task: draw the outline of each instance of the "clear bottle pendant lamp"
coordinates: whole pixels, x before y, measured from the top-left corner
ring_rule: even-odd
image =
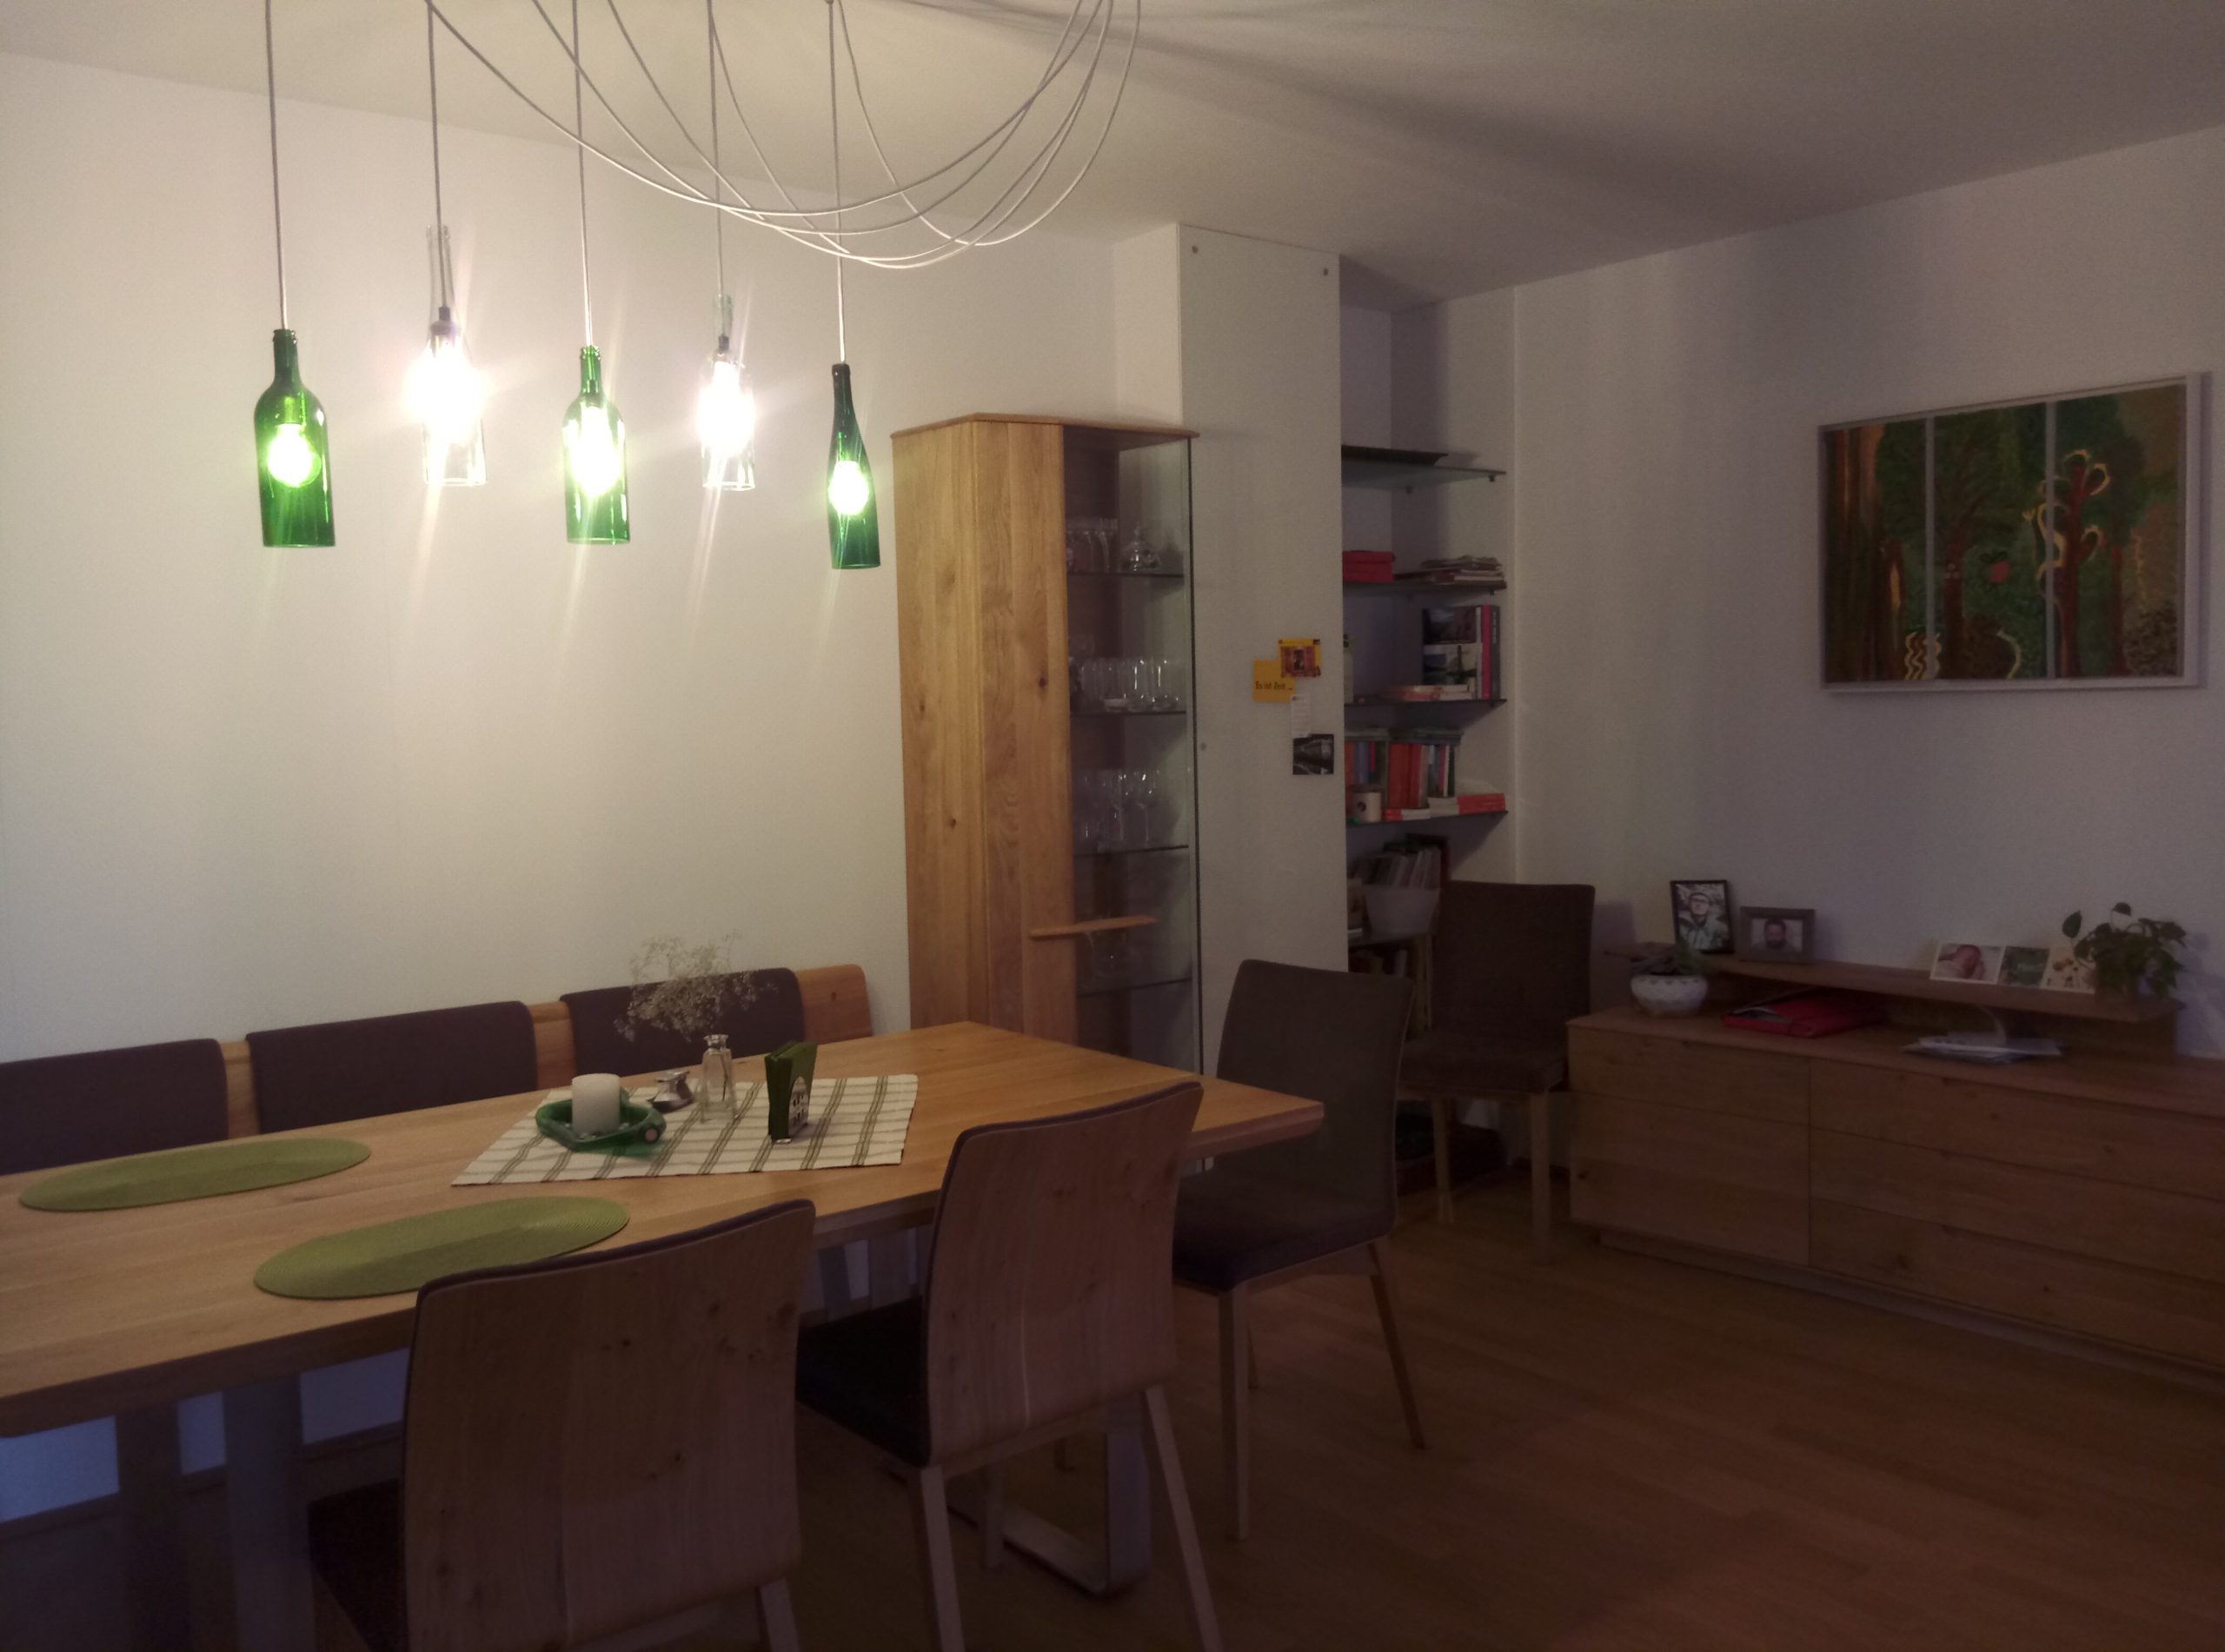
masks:
[[[434,311],[426,346],[412,367],[407,385],[410,413],[423,429],[423,474],[428,486],[476,487],[486,481],[482,387],[461,328],[447,300],[448,255],[445,229],[428,230],[434,268]]]
[[[867,453],[853,405],[850,371],[846,362],[834,365],[834,411],[827,488],[832,564],[836,571],[879,567],[880,561],[873,485]]]

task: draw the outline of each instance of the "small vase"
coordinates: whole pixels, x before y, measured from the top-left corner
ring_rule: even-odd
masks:
[[[713,1034],[708,1037],[701,1071],[698,1098],[708,1111],[732,1112],[736,1105],[734,1061],[727,1034]]]
[[[1708,978],[1697,975],[1637,974],[1631,978],[1631,993],[1641,1009],[1654,1015],[1681,1016],[1694,1014],[1705,1004],[1709,987]]]

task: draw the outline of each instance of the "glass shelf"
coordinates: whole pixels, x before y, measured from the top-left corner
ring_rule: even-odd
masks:
[[[1140,709],[1086,708],[1076,707],[1072,709],[1071,714],[1077,718],[1106,719],[1162,717],[1184,717],[1187,715],[1187,707],[1174,707]]]
[[[1342,481],[1345,487],[1409,492],[1419,488],[1432,488],[1475,480],[1496,481],[1506,475],[1505,470],[1477,466],[1421,461],[1356,454],[1347,451],[1342,455]]]
[[[1186,852],[1190,846],[1187,843],[1175,843],[1126,848],[1075,851],[1075,858],[1079,859],[1106,859],[1130,856],[1178,853]]]
[[[1086,985],[1078,989],[1078,996],[1083,998],[1109,997],[1190,985],[1192,977],[1186,972],[1179,975],[1148,978],[1131,982]]]
[[[1438,582],[1418,581],[1347,581],[1341,587],[1347,595],[1357,594],[1432,597],[1444,600],[1464,596],[1481,597],[1502,594],[1508,588],[1504,581]]]
[[[1180,581],[1185,576],[1180,570],[1155,569],[1150,570],[1087,570],[1069,568],[1066,574],[1070,580],[1152,580]]]

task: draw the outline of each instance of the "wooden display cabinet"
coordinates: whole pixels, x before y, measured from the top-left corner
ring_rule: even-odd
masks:
[[[1192,432],[1168,427],[1005,415],[976,415],[896,434],[894,491],[912,1016],[915,1026],[973,1019],[1188,1069],[1199,1063],[1189,454]]]

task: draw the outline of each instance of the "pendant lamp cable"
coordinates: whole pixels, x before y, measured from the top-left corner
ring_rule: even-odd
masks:
[[[435,19],[429,6],[427,12],[428,62],[433,172],[435,214],[435,276],[439,308],[444,315],[452,309],[453,300],[443,208],[438,119],[438,104]]]
[[[706,0],[708,50],[707,70],[710,92],[709,124],[715,203],[723,209],[724,181],[721,169],[718,119],[718,65],[721,55],[714,0]],[[722,302],[727,292],[723,251],[723,226],[726,214],[721,209],[712,214],[714,230],[718,295]]]
[[[840,129],[840,105],[836,50],[836,14],[839,0],[827,0],[827,8],[831,132],[834,176],[835,239],[839,242],[843,228]],[[845,259],[836,258],[838,362],[847,362],[844,269]]]
[[[271,0],[264,0],[266,51],[266,66],[274,210],[274,231],[276,245],[280,325],[282,330],[289,326],[279,178],[279,167],[275,81],[275,50]]]
[[[580,213],[580,247],[583,304],[584,342],[591,348],[594,342],[593,315],[588,258],[582,79],[584,71],[579,57],[580,31],[578,0],[571,0],[572,55],[575,65],[575,133],[577,151]]]

